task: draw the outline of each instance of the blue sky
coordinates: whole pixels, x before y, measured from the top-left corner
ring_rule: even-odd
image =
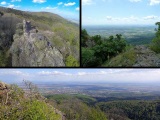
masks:
[[[66,83],[64,82],[72,83],[76,82],[87,83],[94,83],[96,82],[101,83],[101,82],[116,83],[160,83],[160,69],[43,69],[39,68],[41,69],[0,69],[0,80],[4,82],[11,83],[15,83],[20,82],[24,79],[34,82],[57,82]]]
[[[12,8],[26,11],[46,11],[55,13],[63,17],[70,19],[79,20],[79,0],[0,0],[0,6]]]
[[[82,0],[82,25],[96,25],[111,24],[115,25],[120,24],[124,25],[129,24],[149,24],[153,25],[156,23],[154,22],[160,21],[160,0]]]

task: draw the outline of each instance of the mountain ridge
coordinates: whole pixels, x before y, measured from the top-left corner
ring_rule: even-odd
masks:
[[[0,46],[4,47],[3,42],[8,33],[10,27],[12,31],[7,41],[10,41],[9,46],[5,47],[5,49],[8,49],[1,52],[5,53],[4,57],[7,57],[8,62],[10,62],[9,64],[2,61],[2,64],[8,64],[3,66],[12,66],[12,64],[11,59],[13,54],[10,55],[10,52],[8,51],[14,42],[13,36],[15,36],[18,34],[15,32],[20,32],[23,34],[23,27],[21,31],[20,30],[19,28],[17,31],[17,23],[22,23],[23,20],[30,21],[32,25],[30,26],[35,26],[39,33],[42,33],[48,39],[47,43],[51,43],[54,47],[56,49],[61,53],[58,54],[62,54],[64,64],[60,65],[56,65],[50,63],[49,65],[45,65],[41,64],[40,66],[79,66],[79,28],[78,24],[74,23],[71,22],[67,20],[56,14],[54,14],[47,12],[26,12],[18,10],[8,8],[0,7],[0,11],[4,13],[4,15],[0,17],[0,19],[2,22],[0,26],[0,31],[2,31],[2,33],[0,34],[1,42]],[[6,26],[3,24],[7,23],[12,26]],[[36,66],[31,64],[30,65],[26,65],[24,64],[24,66],[30,66]],[[4,25],[6,27],[4,31],[3,29]],[[5,37],[1,37],[3,34],[4,36]],[[41,57],[41,61],[43,61],[42,59]],[[17,66],[21,66],[23,65],[19,65]],[[52,58],[56,58],[56,55],[55,57]]]

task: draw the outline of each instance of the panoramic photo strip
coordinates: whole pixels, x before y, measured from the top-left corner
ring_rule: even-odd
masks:
[[[159,12],[160,4],[160,0],[82,0],[82,19],[81,42],[81,50],[82,54],[81,59],[81,65],[84,67],[160,67],[160,16]]]
[[[19,119],[28,120],[159,120],[160,118],[160,69],[93,69],[44,69],[0,69],[0,118],[3,120],[15,120]]]
[[[79,32],[80,26],[80,17],[79,19],[80,11],[80,0],[1,0],[0,3],[0,67],[80,67],[80,36]]]

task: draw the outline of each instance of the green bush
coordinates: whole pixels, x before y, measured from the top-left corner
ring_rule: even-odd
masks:
[[[78,67],[79,65],[78,61],[71,55],[70,55],[66,58],[65,63],[67,67]]]
[[[159,26],[158,27],[156,34],[156,37],[153,39],[150,47],[151,47],[151,49],[157,53],[160,53],[160,22],[154,23]]]
[[[53,107],[45,102],[45,101],[39,98],[36,98],[36,94],[32,89],[34,89],[30,82],[25,82],[29,84],[28,87],[30,86],[32,88],[27,88],[30,89],[30,92],[24,93],[24,91],[16,85],[11,85],[7,91],[5,92],[1,92],[0,90],[0,120],[61,120],[61,116],[60,114],[56,114]],[[30,96],[35,96],[31,98]]]
[[[81,56],[82,60],[81,58],[82,62],[81,63],[83,67],[95,67],[101,64],[102,64],[102,59],[99,57],[95,56],[95,51],[89,48],[82,48],[82,58]]]
[[[157,36],[157,37],[153,39],[150,47],[151,47],[151,49],[157,53],[160,53],[160,36]]]
[[[136,60],[136,54],[133,48],[131,48],[125,51],[126,52],[121,53],[115,57],[110,59],[111,60],[108,60],[101,66],[106,67],[131,67],[135,64]]]

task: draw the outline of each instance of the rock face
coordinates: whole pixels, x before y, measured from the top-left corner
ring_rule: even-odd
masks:
[[[20,66],[26,67],[35,66],[49,67],[52,66],[56,67],[65,66],[63,57],[61,53],[56,47],[52,45],[48,37],[49,36],[46,36],[42,33],[37,31],[36,27],[32,26],[30,21],[26,21],[24,20],[22,25],[21,23],[17,25],[17,28],[16,33],[14,36],[14,41],[12,45],[10,50],[12,55],[12,65],[13,67]]]
[[[6,84],[2,82],[0,82],[0,90],[4,90],[9,88],[9,85]]]
[[[160,67],[160,55],[155,53],[154,51],[150,50],[147,46],[141,45],[137,46],[134,48],[134,49],[137,55],[136,63],[132,66],[134,67]]]

